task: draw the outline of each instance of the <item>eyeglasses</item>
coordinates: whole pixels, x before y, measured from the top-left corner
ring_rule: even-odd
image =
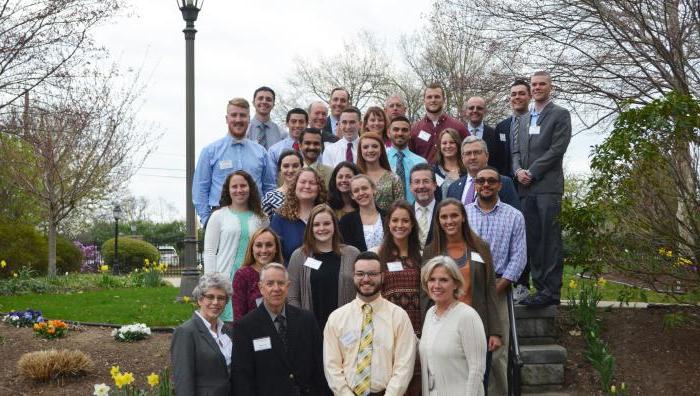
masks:
[[[485,185],[483,184],[494,185],[500,183],[500,180],[499,180],[495,178],[477,178],[473,181],[478,185]]]
[[[365,277],[366,276],[372,278],[374,278],[380,275],[381,274],[380,272],[372,271],[367,272],[361,271],[356,271],[354,274],[355,277],[359,279],[361,279]]]
[[[208,294],[203,295],[203,297],[209,302],[215,302],[213,301],[222,302],[227,302],[228,300],[228,296],[224,296]]]
[[[482,106],[468,106],[467,109],[470,110],[484,110],[484,107]]]
[[[462,154],[463,156],[468,157],[474,155],[481,155],[483,152],[483,150],[474,150],[472,151],[463,151]]]

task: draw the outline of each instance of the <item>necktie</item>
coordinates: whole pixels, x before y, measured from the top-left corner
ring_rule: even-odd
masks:
[[[430,226],[428,216],[428,208],[419,205],[418,208],[419,214],[418,218],[419,232],[419,236],[421,244],[421,248],[424,248],[427,238]]]
[[[353,146],[352,142],[348,142],[347,144],[346,155],[346,161],[353,163],[353,154],[352,150]]]
[[[296,141],[294,142],[292,147],[294,151],[298,152],[299,150],[299,143],[300,142]]]
[[[519,130],[520,118],[516,116],[515,116],[512,122],[511,130],[512,134],[512,141],[511,146],[514,147],[518,147]]]
[[[475,194],[475,186],[474,179],[472,178],[468,178],[467,180],[468,184],[471,180],[471,182],[464,200],[464,204],[465,206],[473,202],[474,202]]]
[[[280,337],[284,345],[285,351],[287,348],[287,333],[286,322],[285,318],[281,315],[279,315],[275,318],[275,322],[277,325],[277,329]]]
[[[354,380],[355,384],[353,388],[355,395],[360,396],[366,396],[370,394],[371,376],[371,364],[372,352],[373,332],[372,307],[368,304],[364,304],[362,308],[364,315],[361,330],[361,337],[358,354]]]
[[[262,123],[258,125],[259,131],[257,138],[257,142],[261,145],[267,149],[266,136],[266,131],[268,127],[268,125],[264,123]]]
[[[405,169],[403,160],[405,155],[402,151],[398,150],[397,151],[395,155],[397,159],[396,166],[396,173],[398,176],[401,182],[404,187],[404,191],[406,188]]]

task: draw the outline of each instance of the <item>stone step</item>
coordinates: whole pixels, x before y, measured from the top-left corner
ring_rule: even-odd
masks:
[[[570,394],[569,393],[553,391],[548,391],[544,390],[542,391],[538,391],[537,387],[531,387],[528,392],[524,392],[520,395],[525,396],[570,396]]]
[[[567,352],[565,348],[559,345],[553,344],[546,345],[522,345],[520,348],[520,355],[525,365],[532,364],[565,364],[567,357]]]
[[[542,386],[546,385],[561,386],[564,381],[564,364],[525,364],[521,370],[521,383],[525,386]]]
[[[525,319],[540,318],[554,318],[557,314],[558,306],[553,305],[540,308],[532,308],[521,305],[515,305],[515,314],[516,320],[521,318]]]

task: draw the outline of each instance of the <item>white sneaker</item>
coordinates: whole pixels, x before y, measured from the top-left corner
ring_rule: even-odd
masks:
[[[517,285],[513,290],[512,292],[514,303],[518,303],[519,302],[530,295],[529,289],[522,285]]]

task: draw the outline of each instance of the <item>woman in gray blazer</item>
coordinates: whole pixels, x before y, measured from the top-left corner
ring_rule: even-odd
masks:
[[[290,283],[288,298],[288,304],[312,311],[316,318],[320,328],[324,328],[327,319],[331,312],[355,298],[355,291],[353,277],[353,263],[359,252],[355,247],[342,244],[342,238],[334,210],[325,204],[315,206],[310,214],[305,231],[302,246],[295,250],[291,256],[288,268]]]
[[[199,305],[199,309],[193,314],[192,318],[175,329],[171,344],[171,365],[173,369],[173,380],[176,395],[221,396],[230,395],[230,370],[232,347],[231,337],[227,330],[223,329],[225,323],[219,318],[232,294],[232,285],[227,276],[220,273],[210,273],[201,277],[193,292],[193,296]]]

